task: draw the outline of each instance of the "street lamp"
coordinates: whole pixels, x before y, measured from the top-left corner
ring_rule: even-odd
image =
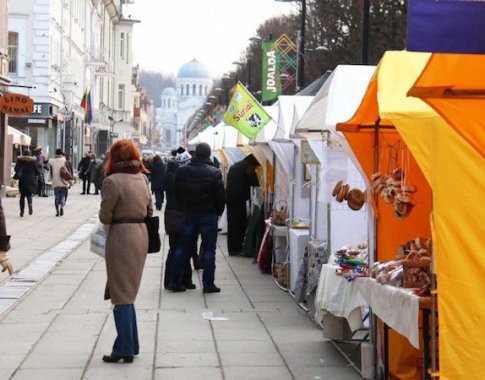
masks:
[[[297,92],[304,87],[304,64],[305,42],[305,35],[306,13],[306,0],[274,0],[281,2],[291,2],[296,1],[301,2],[300,29],[299,33],[298,46],[297,74]]]
[[[242,62],[236,61],[232,62],[232,64],[236,65],[241,69],[244,71],[244,67],[246,71],[246,81],[245,85],[248,90],[250,91],[251,73],[251,59],[249,58],[247,58],[247,60],[246,64]]]
[[[237,82],[237,74],[235,78],[232,77],[226,73],[222,75],[222,84],[224,88],[225,92],[225,101],[226,107],[229,103],[229,91]],[[233,83],[234,79],[236,81]]]
[[[370,0],[363,0],[363,7],[362,30],[362,53],[361,64],[368,64],[369,56],[369,16]]]
[[[111,146],[113,141],[113,138],[117,138],[118,137],[117,134],[115,136],[114,127],[116,123],[120,123],[124,121],[123,119],[115,120],[114,119],[112,116],[108,116],[108,119],[110,123],[110,130],[109,141],[108,150]]]

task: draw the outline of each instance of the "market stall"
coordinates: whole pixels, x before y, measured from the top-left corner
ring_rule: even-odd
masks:
[[[356,189],[365,190],[365,183],[340,141],[332,136],[330,132],[338,121],[346,120],[352,116],[361,100],[375,67],[371,66],[339,65],[332,73],[316,95],[307,110],[296,125],[293,132],[306,140],[316,159],[307,164],[307,169],[312,175],[311,230],[307,256],[308,261],[317,261],[322,269],[321,275],[317,264],[309,265],[307,271],[300,267],[298,283],[303,285],[297,293],[297,299],[301,302],[305,302],[316,322],[322,325],[325,336],[331,339],[342,340],[350,338],[351,334],[346,319],[350,318],[352,332],[359,329],[362,324],[361,308],[352,307],[352,301],[346,297],[348,288],[344,284],[343,278],[335,275],[329,268],[334,268],[333,263],[326,265],[330,253],[344,247],[368,242],[368,231],[372,229],[373,220],[366,204],[352,205],[354,209],[350,208],[347,202],[332,195],[332,191],[338,181],[342,181]],[[341,309],[333,308],[329,298],[341,304]],[[312,279],[316,273],[320,274],[315,283]],[[325,255],[321,254],[319,247],[325,250]],[[306,267],[306,259],[299,264]]]
[[[485,315],[485,303],[481,301],[485,282],[485,265],[481,255],[485,250],[482,225],[485,218],[485,207],[482,199],[485,192],[485,178],[482,171],[485,166],[485,125],[483,114],[485,99],[485,77],[476,73],[482,73],[485,68],[485,55],[435,54],[426,61],[426,65],[411,84],[409,95],[421,98],[442,117],[430,121],[416,143],[416,150],[422,157],[423,166],[427,171],[433,191],[433,227],[434,251],[438,296],[439,340],[439,379],[459,379],[467,377],[485,378],[485,369],[483,365],[483,350]],[[397,124],[406,127],[406,120]],[[422,145],[430,147],[423,150]]]
[[[430,220],[432,199],[431,189],[427,180],[426,171],[421,166],[410,141],[398,126],[395,116],[406,114],[412,128],[417,129],[416,136],[420,136],[429,118],[438,116],[429,107],[423,108],[423,103],[406,97],[406,92],[425,63],[426,57],[421,57],[405,52],[387,52],[382,59],[369,85],[362,101],[356,113],[349,121],[337,124],[337,130],[342,132],[356,160],[356,165],[364,176],[368,185],[369,193],[376,221],[375,228],[375,260],[380,261],[390,261],[396,258],[399,247],[410,240],[420,236],[427,238],[431,236]],[[391,331],[389,335],[389,371],[393,376],[406,379],[418,379],[421,375],[416,365],[421,356],[420,352],[403,336]],[[393,118],[384,112],[391,107],[395,112]],[[420,145],[427,149],[426,143],[422,141]],[[414,111],[413,116],[408,116]]]

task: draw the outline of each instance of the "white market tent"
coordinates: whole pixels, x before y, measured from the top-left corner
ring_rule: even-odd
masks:
[[[204,142],[208,144],[212,147],[213,147],[215,138],[215,128],[212,126],[208,126],[207,128],[200,132],[193,138],[189,141],[188,145],[190,146],[194,146],[194,147],[198,144]]]
[[[335,138],[335,125],[352,117],[360,103],[370,80],[375,70],[375,66],[339,65],[332,73],[316,95],[309,107],[295,126],[294,133],[306,139],[320,163],[320,171],[314,176],[317,178],[315,200],[315,207],[312,211],[312,219],[315,219],[315,230],[316,238],[327,240],[331,251],[339,250],[343,245],[356,244],[367,240],[370,220],[369,209],[366,204],[360,211],[354,211],[347,207],[346,203],[338,203],[331,196],[331,191],[338,180],[342,180],[351,186],[362,190],[366,188],[364,180],[341,144],[343,137]],[[330,205],[329,216],[327,212],[327,205]],[[330,219],[330,225],[326,223]]]
[[[314,97],[315,96],[302,96],[296,95],[290,96],[284,95],[278,97],[278,104],[280,111],[278,115],[278,124],[280,127],[277,131],[273,139],[276,140],[289,140],[292,127],[294,121],[299,120],[300,116],[304,113],[311,103]]]

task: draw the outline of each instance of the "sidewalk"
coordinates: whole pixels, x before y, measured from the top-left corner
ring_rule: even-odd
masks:
[[[141,350],[133,364],[108,364],[101,361],[102,354],[109,354],[116,333],[110,303],[103,300],[106,275],[103,260],[89,251],[89,235],[101,198],[93,195],[79,195],[79,188],[70,191],[64,217],[56,217],[52,198],[34,198],[34,215],[19,217],[18,198],[2,198],[7,220],[7,230],[12,236],[12,249],[8,252],[17,273],[8,278],[3,272],[0,277],[0,379],[7,379],[204,379],[210,380],[225,379],[315,379],[348,380],[360,378],[329,342],[323,339],[321,332],[288,294],[279,289],[269,275],[261,275],[251,259],[228,256],[226,252],[225,235],[220,235],[218,241],[216,283],[223,291],[218,294],[202,294],[200,282],[201,271],[193,271],[197,290],[173,293],[162,289],[165,256],[168,249],[168,238],[163,235],[162,252],[148,256],[140,291],[136,302]]]

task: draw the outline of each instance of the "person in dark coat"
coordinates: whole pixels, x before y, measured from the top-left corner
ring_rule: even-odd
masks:
[[[150,170],[150,176],[151,188],[152,192],[155,196],[155,205],[157,210],[161,210],[164,199],[165,181],[165,166],[160,156],[155,154],[152,161],[149,165],[148,169]]]
[[[102,187],[103,182],[106,176],[106,174],[104,168],[106,167],[109,157],[110,150],[107,150],[104,155],[103,159],[98,165],[96,169],[97,171],[97,176],[98,188],[101,189]]]
[[[242,160],[237,162],[230,167],[227,175],[226,186],[227,216],[228,227],[227,240],[228,252],[230,256],[242,255],[242,248],[248,222],[247,215],[246,203],[250,198],[250,188],[253,186],[259,186],[259,182],[256,173],[256,167],[260,165],[256,158],[251,154]]]
[[[171,283],[170,278],[174,255],[179,241],[180,231],[183,221],[183,214],[182,209],[175,194],[175,173],[178,168],[190,162],[191,155],[181,147],[177,150],[172,151],[172,159],[167,163],[165,175],[165,184],[166,202],[164,218],[165,231],[169,237],[169,250],[167,256],[165,267],[164,284],[164,288],[170,290]],[[185,289],[195,289],[196,287],[192,280],[192,269],[190,263],[190,254],[183,263],[184,271],[182,283]],[[197,251],[197,245],[195,240],[195,246],[191,249]]]
[[[81,194],[86,194],[87,184],[89,180],[87,174],[89,168],[90,162],[90,157],[91,151],[90,151],[86,153],[85,153],[83,157],[80,161],[77,168],[79,177],[82,181],[82,190]]]
[[[91,184],[93,184],[95,188],[94,196],[99,194],[99,185],[98,181],[99,171],[98,165],[99,165],[101,161],[97,159],[96,154],[92,152],[90,156],[90,161],[88,169],[86,173],[86,175],[88,178],[87,190],[87,194],[90,194],[90,190]]]
[[[36,192],[39,196],[46,197],[48,196],[46,192],[45,179],[45,167],[47,163],[47,158],[42,151],[42,147],[36,146],[33,150],[33,155],[36,159],[36,165],[39,172],[37,183],[37,187]]]
[[[32,195],[37,191],[37,184],[39,173],[36,162],[36,158],[32,156],[30,150],[26,149],[23,155],[18,157],[16,163],[14,170],[16,175],[19,179],[19,185],[20,199],[19,203],[20,207],[20,217],[24,217],[25,201],[25,197],[27,199],[29,214],[31,216],[33,212]]]
[[[204,293],[217,293],[221,290],[214,284],[215,270],[215,259],[218,229],[218,218],[223,213],[225,206],[225,191],[221,171],[213,167],[210,159],[211,149],[207,143],[201,143],[196,146],[195,154],[190,163],[177,169],[175,176],[175,193],[184,213],[184,218],[180,232],[180,241],[175,252],[171,273],[171,288],[173,292],[185,291],[182,281],[184,272],[184,264],[190,255],[190,250],[195,239],[200,232],[202,243],[202,249],[201,256],[204,269],[202,279]]]

